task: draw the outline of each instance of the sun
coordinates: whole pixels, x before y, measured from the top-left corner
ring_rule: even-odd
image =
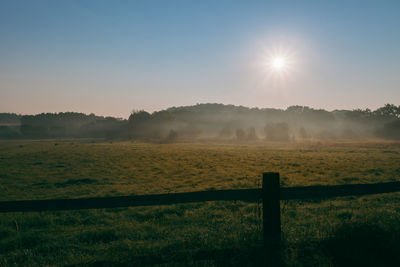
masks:
[[[286,79],[292,72],[294,67],[294,63],[292,54],[288,52],[284,51],[269,51],[264,58],[264,62],[263,64],[267,71],[269,75],[273,76],[278,77],[281,79]]]
[[[284,53],[273,53],[268,56],[265,63],[268,68],[270,72],[275,73],[280,75],[288,72],[292,65],[290,60],[290,56]]]
[[[262,51],[257,55],[259,59],[257,64],[260,69],[260,73],[262,76],[263,82],[270,84],[277,84],[280,86],[289,82],[291,82],[297,77],[299,69],[299,65],[298,56],[297,50],[291,46],[287,45],[278,45],[272,46],[262,46]]]
[[[279,71],[285,69],[286,65],[287,67],[287,63],[285,59],[285,58],[278,56],[277,56],[273,58],[272,63],[272,68],[275,70]]]
[[[267,90],[271,92],[275,90],[279,94],[283,93],[296,83],[294,82],[301,77],[300,75],[304,70],[304,65],[301,59],[304,55],[300,55],[300,47],[295,46],[295,43],[285,43],[276,41],[278,42],[274,44],[272,43],[266,44],[262,42],[259,48],[259,52],[254,54],[254,64],[260,86],[260,90]]]

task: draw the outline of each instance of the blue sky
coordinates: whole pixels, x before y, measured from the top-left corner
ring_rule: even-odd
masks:
[[[160,1],[13,1],[1,0],[0,5],[0,112],[30,113],[72,111],[127,117],[133,109],[158,110],[172,106],[191,105],[198,103],[220,103],[259,107],[285,108],[291,105],[306,105],[316,108],[335,109],[376,108],[386,103],[400,104],[400,1]],[[284,74],[273,73],[266,65],[270,57],[283,52],[288,55],[290,64]]]

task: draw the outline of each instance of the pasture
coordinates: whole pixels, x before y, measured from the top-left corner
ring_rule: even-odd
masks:
[[[261,187],[261,173],[267,171],[281,172],[281,186],[328,185],[400,181],[400,143],[379,141],[349,142],[270,143],[262,142],[235,144],[198,143],[164,144],[149,144],[130,142],[111,142],[87,140],[48,140],[44,141],[14,141],[0,142],[0,201],[36,199],[68,198],[134,195],[225,189],[256,188]],[[258,265],[263,257],[260,245],[262,236],[261,205],[238,202],[209,202],[166,206],[53,212],[0,214],[0,266],[27,265],[54,265],[58,266],[79,265],[175,265],[186,264],[199,266],[220,265]],[[319,201],[281,201],[283,239],[280,264],[286,266],[341,266],[348,264],[397,266],[400,261],[398,241],[400,237],[400,192],[359,197],[344,197]]]

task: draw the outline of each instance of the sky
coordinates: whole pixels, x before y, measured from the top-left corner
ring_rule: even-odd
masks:
[[[375,109],[387,103],[400,105],[400,1],[379,0],[357,1],[250,1],[208,1],[140,0],[130,1],[75,0],[63,1],[36,1],[2,0],[0,4],[0,112],[14,112],[20,114],[35,114],[43,112],[61,112],[72,111],[127,118],[133,110],[155,111],[174,106],[194,105],[198,103],[221,103],[263,108],[286,108],[292,105],[303,105],[327,110],[365,108]],[[270,61],[284,55],[286,64],[284,71],[271,70]]]

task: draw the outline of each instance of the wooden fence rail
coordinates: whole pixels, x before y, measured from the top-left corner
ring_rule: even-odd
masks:
[[[388,182],[384,183],[364,184],[333,185],[335,186],[304,186],[295,187],[281,188],[281,200],[290,200],[321,199],[333,197],[350,196],[357,196],[373,194],[389,193],[394,192],[400,191],[400,182]]]
[[[112,197],[90,198],[64,199],[40,200],[9,201],[5,202],[0,202],[0,212],[21,212],[44,211],[69,210],[88,209],[114,208],[125,207],[146,206],[169,205],[173,204],[197,202],[216,201],[230,201],[239,200],[249,202],[257,202],[261,196],[261,189],[240,189],[238,190],[226,190],[202,191],[182,193],[162,194],[146,195],[128,196]]]
[[[280,200],[322,199],[331,197],[352,196],[387,193],[400,191],[400,182],[393,182],[370,184],[356,184],[329,186],[280,187],[280,182],[279,173],[269,172],[263,174],[263,180],[262,189],[214,190],[216,191],[202,191],[181,193],[131,196],[91,198],[65,199],[37,200],[9,201],[0,202],[0,213],[11,212],[27,212],[48,211],[67,210],[92,209],[165,205],[184,203],[212,201],[228,201],[263,202],[263,218],[264,240],[280,241],[281,232],[280,213]]]

